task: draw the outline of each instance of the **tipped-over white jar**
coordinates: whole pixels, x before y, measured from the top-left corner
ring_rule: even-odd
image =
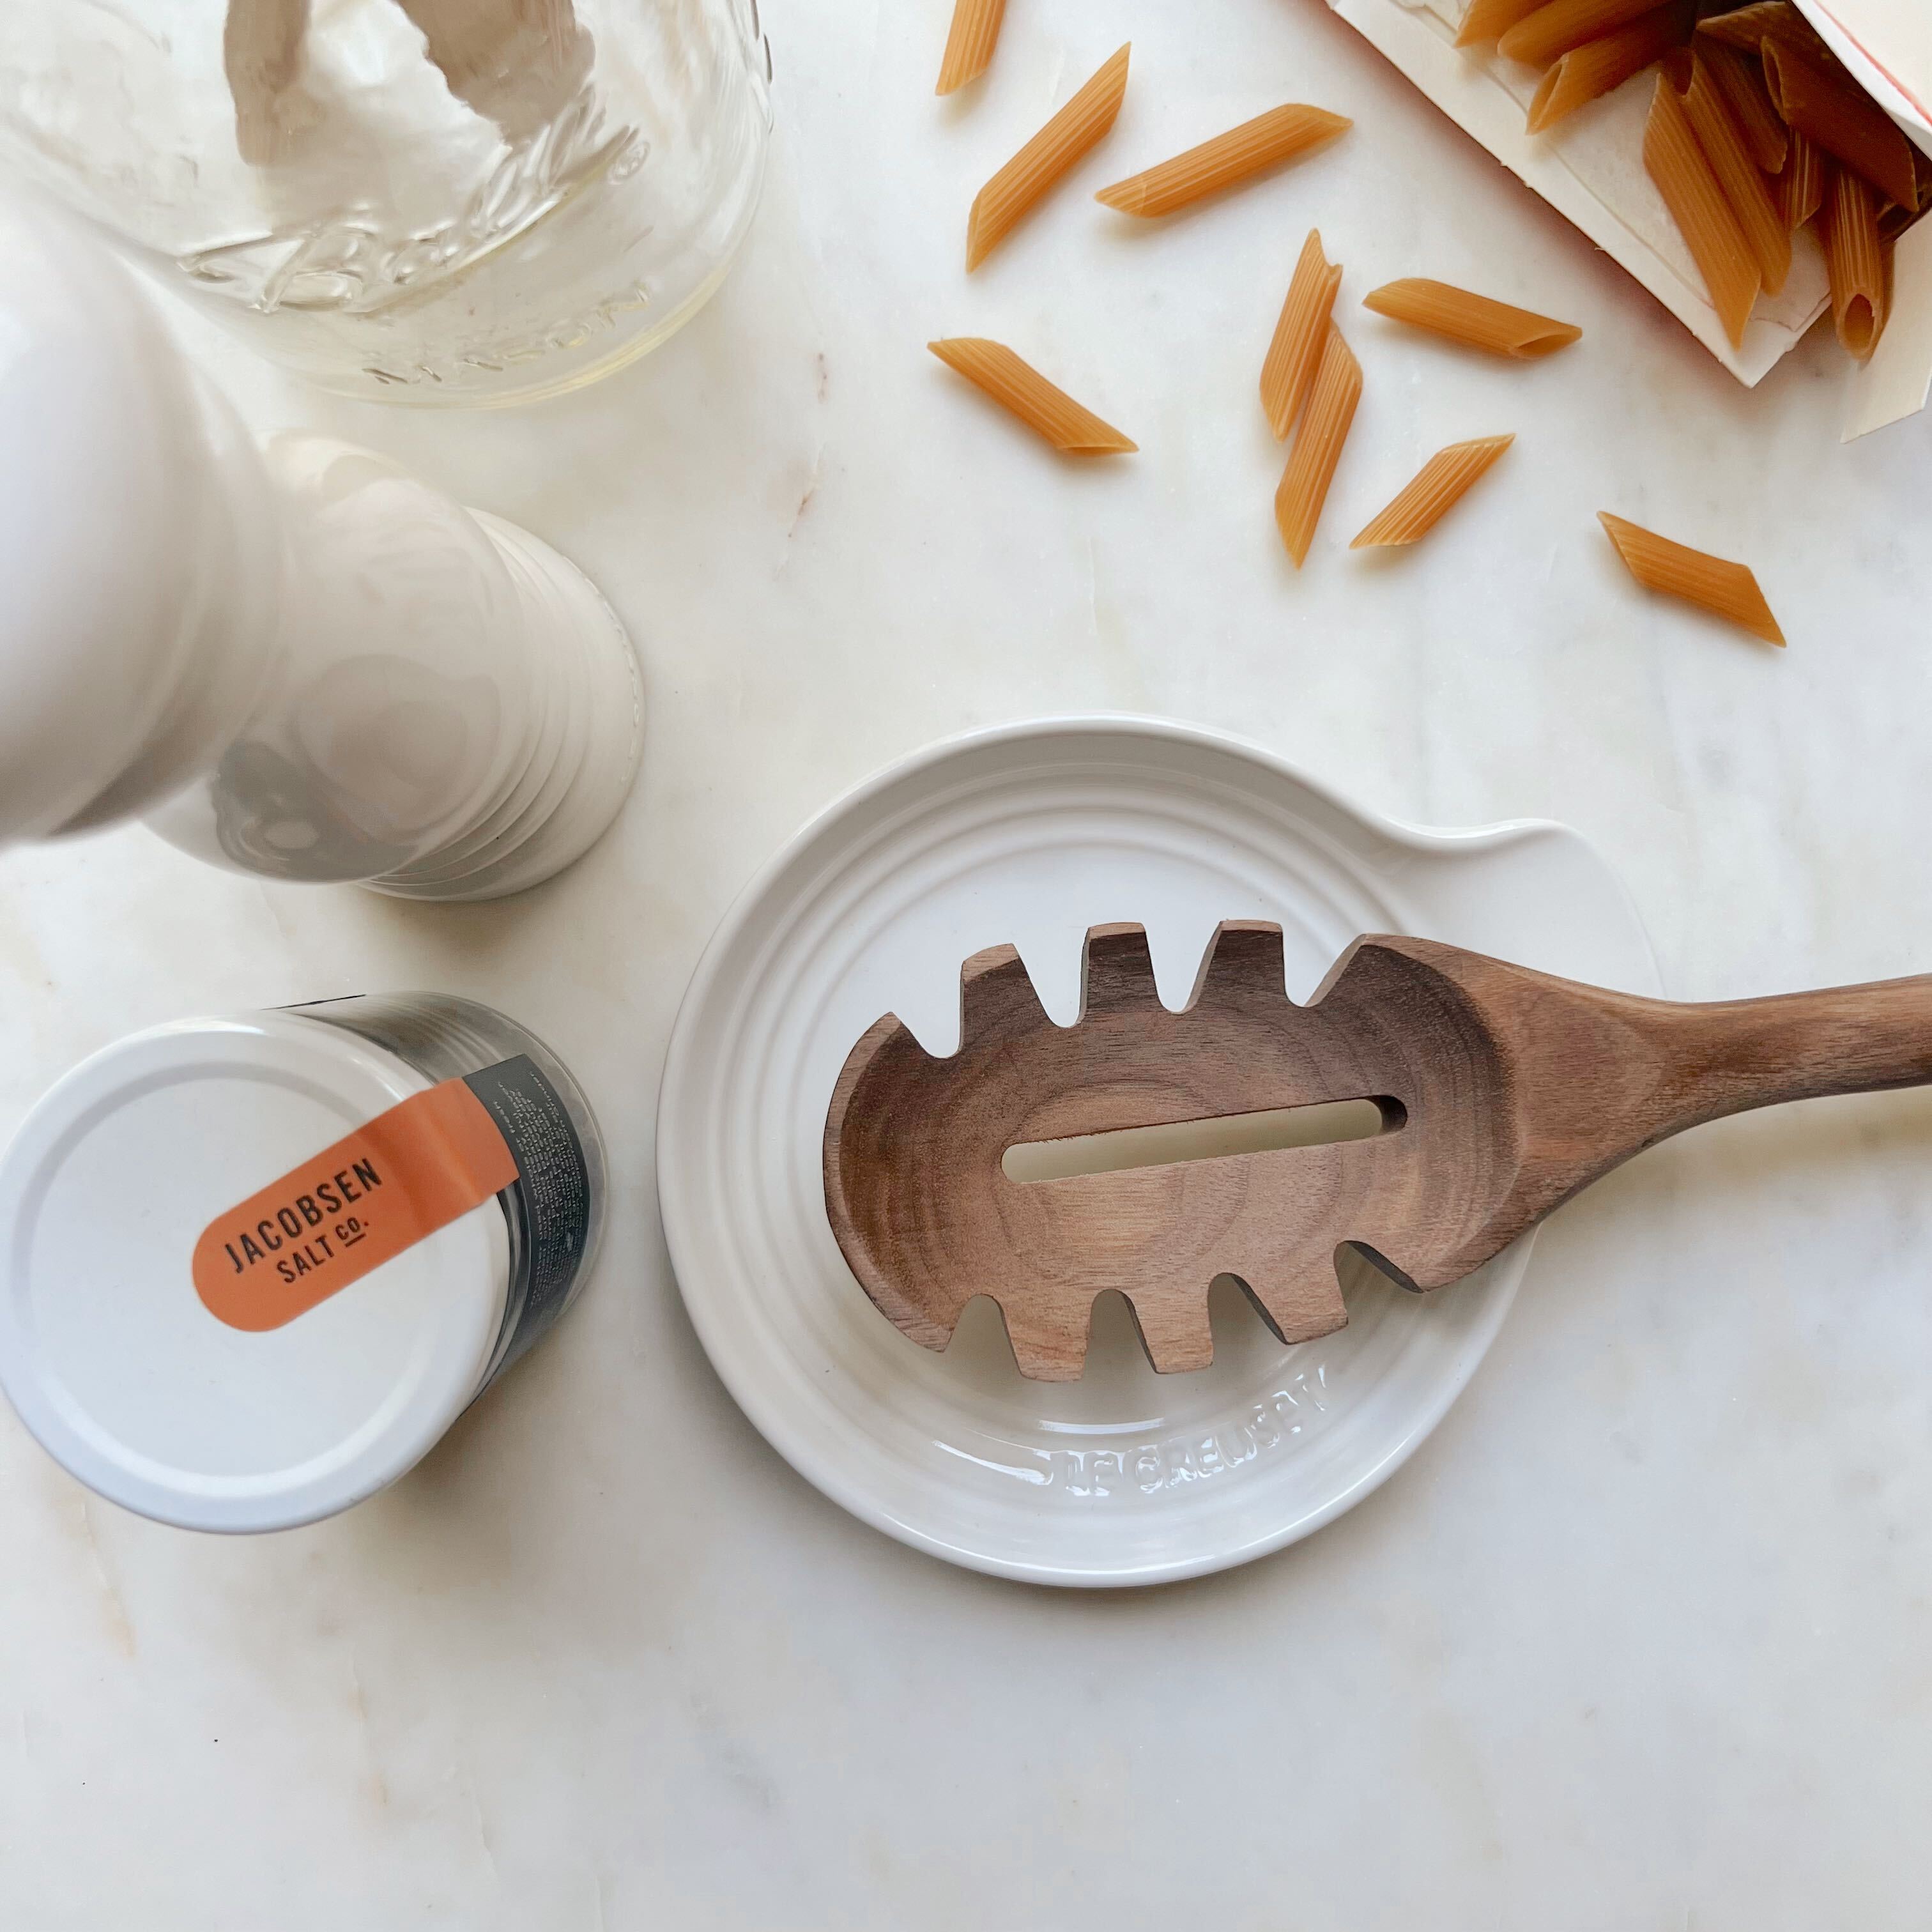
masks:
[[[641,749],[642,698],[638,660],[620,622],[590,580],[532,534],[461,506],[379,454],[308,432],[274,435],[257,448],[221,397],[185,362],[128,273],[70,218],[0,191],[0,842],[83,832],[137,816],[177,846],[212,863],[289,883],[351,883],[431,901],[488,898],[526,888],[573,862],[611,824],[628,793]]]
[[[402,1476],[434,1446],[466,1406],[548,1329],[581,1289],[598,1246],[605,1194],[602,1144],[588,1104],[568,1071],[533,1035],[486,1006],[444,995],[373,996],[161,1027],[111,1045],[68,1074],[32,1111],[0,1162],[0,1383],[33,1435],[74,1476],[111,1501],[165,1522],[211,1531],[265,1531],[310,1522],[352,1505]]]

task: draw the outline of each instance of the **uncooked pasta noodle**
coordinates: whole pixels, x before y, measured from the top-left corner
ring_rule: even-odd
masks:
[[[1910,226],[1919,218],[1888,201],[1878,203],[1879,209],[1877,225],[1881,244],[1889,244],[1907,227]]]
[[[1916,212],[1920,206],[1912,147],[1898,125],[1834,64],[1829,68],[1814,62],[1786,44],[1767,39],[1762,50],[1766,83],[1774,104],[1791,128],[1808,137],[1900,206]]]
[[[1099,190],[1096,200],[1124,212],[1139,217],[1155,218],[1243,183],[1341,134],[1353,124],[1349,118],[1310,105],[1293,104],[1278,107],[1140,174]]]
[[[1788,230],[1795,232],[1819,212],[1823,197],[1825,165],[1822,152],[1808,137],[1795,131],[1791,134],[1786,161],[1778,182],[1778,198],[1780,215]]]
[[[1438,281],[1412,277],[1386,284],[1364,297],[1364,306],[1390,319],[1493,354],[1517,359],[1538,359],[1566,347],[1581,338],[1580,328]]]
[[[1786,640],[1752,572],[1744,565],[1728,562],[1676,542],[1607,512],[1599,512],[1600,523],[1631,576],[1645,587],[1689,602],[1739,626],[1769,642],[1782,646]]]
[[[1834,328],[1841,345],[1861,362],[1870,356],[1883,328],[1887,314],[1886,273],[1880,238],[1876,206],[1871,188],[1860,176],[1841,166],[1833,166],[1822,205],[1822,236],[1828,268]]]
[[[1703,19],[1697,31],[1718,40],[1756,52],[1767,40],[1781,41],[1810,52],[1815,58],[1828,57],[1828,51],[1822,38],[1789,0],[1759,0],[1757,3]]]
[[[1360,398],[1363,383],[1360,367],[1337,328],[1330,322],[1310,396],[1276,495],[1275,517],[1283,544],[1298,569],[1305,560]]]
[[[1060,452],[1084,455],[1133,452],[1138,445],[1073,400],[1006,346],[982,338],[949,338],[928,343],[930,351]]]
[[[1790,139],[1788,128],[1773,105],[1764,80],[1762,63],[1732,46],[1707,37],[1700,50],[1740,128],[1754,162],[1766,173],[1774,176],[1783,171],[1787,157]]]
[[[1006,0],[956,0],[936,92],[942,95],[951,93],[983,74],[993,58]]]
[[[1527,119],[1528,132],[1540,133],[1591,101],[1608,94],[1684,41],[1690,31],[1694,16],[1687,0],[1657,8],[1622,28],[1562,55],[1546,70],[1531,104]]]
[[[1123,46],[1010,161],[994,174],[976,196],[968,218],[968,270],[976,266],[1047,192],[1110,130],[1118,117],[1127,81],[1131,44]]]
[[[1455,44],[1460,47],[1496,41],[1503,33],[1546,3],[1546,0],[1472,0],[1460,26]]]
[[[1763,289],[1773,294],[1782,288],[1790,266],[1790,236],[1740,130],[1701,56],[1690,48],[1675,50],[1664,64],[1664,78],[1676,95],[1696,140],[1759,266]]]
[[[1657,5],[1658,0],[1548,0],[1548,3],[1504,32],[1498,40],[1498,51],[1505,57],[1534,66],[1545,66],[1564,53],[1628,24]]]
[[[1415,477],[1354,540],[1351,548],[1412,545],[1432,529],[1514,441],[1512,434],[1472,440],[1447,447],[1431,458]]]
[[[1678,227],[1705,281],[1714,308],[1733,346],[1740,346],[1762,278],[1757,261],[1692,130],[1682,103],[1667,80],[1660,76],[1646,123],[1643,145],[1644,164]]]
[[[1318,232],[1311,230],[1298,262],[1264,363],[1260,383],[1262,405],[1276,440],[1285,439],[1300,412],[1314,378],[1328,333],[1342,270],[1326,260]]]

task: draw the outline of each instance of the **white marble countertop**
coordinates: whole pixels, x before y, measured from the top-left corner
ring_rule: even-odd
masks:
[[[646,364],[575,398],[514,414],[418,415],[312,399],[232,349],[220,373],[256,421],[334,425],[556,542],[597,577],[640,641],[652,700],[644,777],[619,828],[570,875],[516,902],[456,910],[257,885],[198,867],[138,830],[0,856],[0,1129],[79,1056],[140,1024],[358,990],[436,986],[498,1004],[550,1040],[590,1088],[615,1155],[611,1238],[581,1308],[396,1490],[314,1529],[235,1542],[168,1531],[90,1498],[0,1412],[0,1920],[10,1932],[782,1928],[1444,1928],[1778,1932],[1920,1926],[1932,1876],[1932,1094],[1825,1102],[1706,1129],[1624,1168],[1554,1220],[1498,1346],[1448,1421],[1391,1484],[1306,1544],[1218,1579],[1104,1598],[1026,1588],[949,1569],[846,1518],[767,1450],[712,1376],[677,1300],[655,1215],[652,1108],[668,1027],[694,958],[735,891],[802,818],[885,760],[969,724],[1074,709],[1150,710],[1246,734],[1384,812],[1439,824],[1547,814],[1580,826],[1622,869],[1680,996],[1772,991],[1932,968],[1932,882],[1922,827],[1932,421],[1840,447],[1844,365],[1818,334],[1753,393],[1411,92],[1316,0],[1013,7],[990,84],[951,105],[932,98],[946,7],[769,0],[779,130],[751,249],[714,304]],[[1353,114],[1346,141],[1266,186],[1162,227],[1136,231],[1069,193],[965,280],[964,212],[988,169],[1130,34],[1135,81],[1094,186],[1286,97]],[[1298,578],[1280,554],[1254,379],[1289,267],[1311,222],[1336,257],[1367,390],[1323,536]],[[1010,338],[1142,442],[1138,458],[1080,470],[1046,457],[926,355],[941,332]],[[1604,507],[1754,562],[1792,641],[1782,654],[1633,592],[1595,527]],[[1525,369],[1477,362],[1360,313],[1363,292],[1404,273],[1471,283],[1583,323],[1579,349]],[[1508,428],[1519,446],[1437,541],[1390,562],[1349,556],[1346,538],[1441,443]]]

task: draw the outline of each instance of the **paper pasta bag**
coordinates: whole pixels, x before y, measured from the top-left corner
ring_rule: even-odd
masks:
[[[1643,131],[1656,74],[1651,69],[1540,135],[1527,133],[1524,120],[1541,76],[1487,48],[1457,49],[1453,44],[1469,0],[1326,0],[1332,10],[1354,27],[1447,114],[1647,288],[1742,382],[1755,386],[1830,306],[1823,254],[1810,229],[1795,236],[1792,270],[1778,295],[1761,298],[1738,347],[1732,346],[1684,242],[1642,163]],[[1855,80],[1924,152],[1932,155],[1932,0],[1795,0]],[[1932,387],[1932,220],[1918,220],[1902,233],[1894,248],[1892,312],[1876,352],[1853,378],[1846,437],[1859,436],[1923,409]]]

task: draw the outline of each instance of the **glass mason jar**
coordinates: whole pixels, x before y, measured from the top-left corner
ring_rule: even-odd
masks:
[[[0,7],[0,164],[51,190],[277,360],[338,393],[410,403],[497,404],[558,392],[597,379],[665,340],[717,287],[748,227],[758,198],[769,125],[769,59],[753,0],[6,0]]]

